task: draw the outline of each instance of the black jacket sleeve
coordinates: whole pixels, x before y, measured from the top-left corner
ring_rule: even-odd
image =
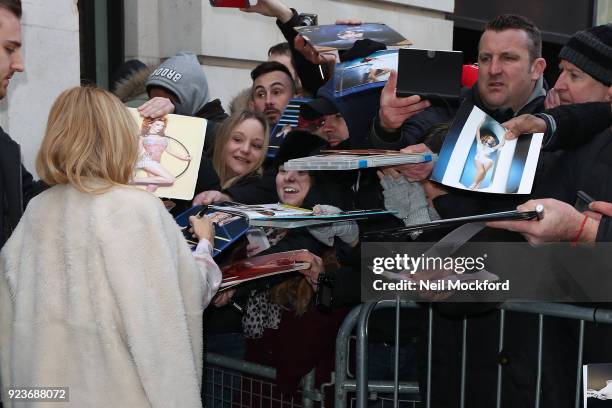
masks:
[[[581,104],[563,105],[543,112],[549,115],[554,119],[556,125],[556,130],[544,146],[545,150],[572,149],[583,145],[589,142],[593,137],[612,125],[612,115],[610,103],[604,102],[594,102]]]
[[[355,305],[361,302],[360,282],[361,280],[360,271],[352,266],[341,266],[336,268],[330,268],[326,269],[325,274],[331,279],[332,301],[332,305],[331,306],[335,308]]]
[[[42,181],[34,181],[33,177],[23,165],[21,166],[22,180],[23,206],[25,210],[25,208],[30,200],[31,199],[38,194],[48,188],[48,185]]]
[[[294,42],[297,32],[294,28],[299,25],[299,17],[296,10],[292,8],[293,16],[287,23],[281,23],[278,19],[276,23],[285,38],[289,44],[296,70],[302,84],[302,88],[310,95],[316,95],[317,90],[329,79],[324,77],[320,74],[327,71],[327,67],[320,66],[312,63],[305,58],[302,54],[295,49]]]
[[[454,109],[450,109],[442,106],[432,106],[424,111],[415,115],[403,123],[400,129],[393,132],[387,132],[381,127],[378,115],[376,117],[370,135],[370,142],[374,148],[396,150],[402,149],[410,145],[418,144],[424,141],[426,132],[434,125],[440,123],[449,121],[455,113]]]

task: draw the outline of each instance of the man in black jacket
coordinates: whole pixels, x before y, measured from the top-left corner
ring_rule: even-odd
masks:
[[[501,123],[521,113],[531,113],[540,109],[544,95],[542,74],[546,66],[546,62],[541,56],[541,36],[539,30],[531,22],[520,16],[512,15],[501,15],[490,21],[486,26],[480,40],[478,60],[479,64],[478,81],[472,88],[464,93],[462,100],[470,100]],[[434,124],[451,120],[456,112],[456,107],[445,105],[433,105],[416,95],[405,98],[398,98],[395,94],[396,76],[394,73],[382,93],[379,113],[376,118],[370,137],[373,145],[377,148],[398,149],[423,142],[424,133]]]
[[[35,183],[31,175],[21,163],[21,157],[20,146],[0,127],[0,203],[2,203],[2,217],[0,221],[0,248],[4,245],[19,222],[27,203],[41,188],[42,184]],[[21,26],[20,21],[22,12],[20,0],[0,0],[0,51],[0,100],[6,96],[9,82],[14,72],[24,72],[24,65],[21,53]]]
[[[542,152],[541,161],[549,159],[548,172],[537,175],[532,197],[553,197],[557,199],[534,200],[518,207],[523,211],[533,209],[536,204],[545,204],[545,213],[543,221],[513,222],[497,222],[488,225],[523,233],[528,241],[535,243],[547,241],[610,241],[610,218],[593,219],[579,213],[569,204],[575,201],[577,191],[582,189],[598,199],[612,201],[612,181],[609,177],[612,153],[612,135],[609,127],[610,107],[609,102],[612,80],[610,44],[600,27],[576,34],[561,52],[564,69],[581,69],[581,75],[589,75],[589,90],[582,89],[585,81],[568,82],[565,77],[570,73],[563,73],[558,87],[565,102],[602,101],[583,107],[561,107],[549,111],[543,116],[550,123],[555,123],[563,133],[576,128],[567,121],[577,114],[584,118],[587,112],[600,116],[586,124],[578,123],[580,130],[592,129],[595,122],[603,123],[606,130],[578,149],[566,151],[555,160],[550,160],[552,153]],[[567,406],[574,400],[575,364],[571,359],[577,344],[568,323],[552,319],[547,320],[547,338],[542,362],[543,372],[541,390],[535,390],[533,374],[536,360],[535,339],[535,318],[515,315],[507,316],[504,350],[498,356],[504,370],[504,400],[514,407],[532,403],[535,392],[542,392],[542,406],[558,407]],[[584,362],[608,362],[612,356],[607,347],[597,343],[597,339],[610,339],[610,332],[600,332],[594,337],[591,326],[587,324],[584,351]],[[595,267],[595,252],[587,259],[582,252],[568,251],[568,257],[582,261],[589,259],[579,270],[581,282],[588,276],[592,282],[606,269]],[[579,134],[572,131],[574,138],[568,138],[568,134],[548,140],[546,147],[582,145],[590,139],[587,134]],[[483,315],[470,320],[471,329],[482,337],[495,321],[493,315]],[[478,357],[495,354],[481,345],[476,354],[480,372],[491,374],[496,367],[491,360]],[[451,194],[441,199],[456,206],[458,202]],[[477,384],[485,390],[496,389],[485,385],[484,375]],[[480,399],[486,402],[487,391],[480,391]],[[567,267],[570,276],[578,270]],[[543,271],[537,271],[541,279],[546,279]],[[556,273],[561,276],[559,266],[554,264]],[[492,200],[487,198],[484,202],[489,206]],[[598,203],[593,210],[601,208],[602,203]],[[607,89],[608,94],[602,93],[601,88]],[[600,281],[600,287],[605,287],[604,282]],[[468,396],[471,389],[468,381]],[[436,205],[440,209],[440,199]],[[569,261],[560,265],[570,265]]]
[[[17,225],[27,203],[40,189],[39,184],[34,182],[32,176],[21,163],[20,146],[6,133],[0,128],[0,201],[2,205],[2,213],[0,239],[0,248],[5,243]],[[24,65],[21,53],[21,2],[17,0],[0,0],[0,54],[0,99],[6,97],[9,81],[14,73],[24,71]]]

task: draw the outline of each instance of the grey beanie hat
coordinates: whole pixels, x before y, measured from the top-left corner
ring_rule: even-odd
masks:
[[[176,95],[179,100],[179,104],[175,106],[175,113],[179,114],[192,116],[198,112],[209,100],[207,78],[196,56],[192,53],[182,52],[166,60],[153,71],[145,83],[147,90],[152,86],[158,86],[166,89]]]
[[[570,62],[589,75],[606,86],[612,85],[612,25],[611,23],[594,27],[583,31],[579,31],[573,35],[565,46],[560,51],[559,58]]]

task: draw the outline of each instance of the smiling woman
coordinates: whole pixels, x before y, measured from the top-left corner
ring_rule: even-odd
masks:
[[[250,111],[244,111],[227,119],[220,129],[215,142],[212,161],[214,169],[218,175],[222,189],[229,188],[244,176],[260,171],[268,150],[267,124],[265,118],[260,114]]]

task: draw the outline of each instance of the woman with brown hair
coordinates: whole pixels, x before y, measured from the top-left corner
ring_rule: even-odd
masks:
[[[200,388],[202,373],[202,313],[220,284],[220,272],[210,255],[213,229],[209,219],[191,219],[194,234],[201,239],[195,252],[191,253],[180,230],[159,199],[148,192],[129,185],[138,159],[138,130],[134,120],[118,99],[106,91],[90,87],[76,87],[62,93],[52,107],[36,166],[41,179],[52,187],[31,201],[21,221],[0,254],[0,372],[3,386],[61,386],[69,388],[69,402],[75,406],[102,407],[120,406],[141,407],[201,407]]]

